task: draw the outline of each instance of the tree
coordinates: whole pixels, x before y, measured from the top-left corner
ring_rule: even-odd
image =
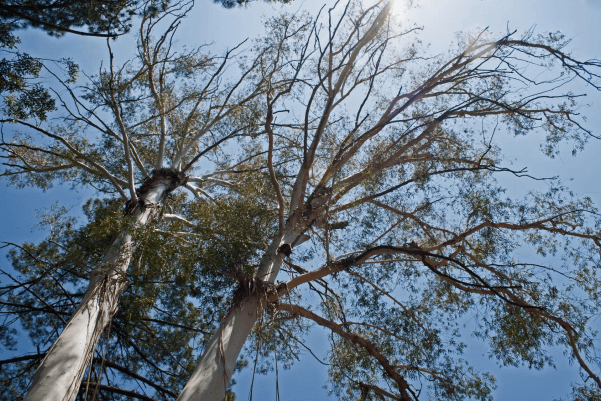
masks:
[[[8,167],[4,173],[17,186],[36,185],[46,189],[54,180],[71,181],[75,185],[92,184],[103,194],[120,196],[126,202],[127,228],[113,232],[113,242],[90,274],[89,284],[80,304],[38,369],[26,399],[74,399],[78,392],[80,382],[102,332],[116,311],[120,295],[126,285],[124,277],[136,246],[135,233],[158,216],[167,197],[173,190],[182,186],[201,198],[206,186],[228,184],[212,175],[189,176],[197,161],[246,129],[254,112],[253,101],[262,91],[261,85],[246,83],[244,79],[258,67],[252,64],[240,73],[242,78],[227,84],[222,82],[226,67],[235,49],[220,58],[202,52],[202,47],[178,54],[172,48],[172,40],[180,21],[189,9],[188,5],[175,5],[159,16],[145,15],[139,31],[140,38],[136,62],[116,69],[111,52],[109,66],[93,78],[81,97],[56,75],[70,99],[56,94],[67,113],[60,125],[44,127],[22,120],[5,119],[1,122],[15,124],[41,136],[42,140],[33,139],[29,133],[15,134],[11,141],[5,140],[1,144]],[[168,30],[156,39],[152,37],[155,27],[167,22]],[[166,169],[163,164],[168,156],[173,165]],[[165,213],[162,218],[178,218]]]
[[[79,388],[80,397],[103,399],[123,395],[140,399],[149,399],[140,388],[155,392],[153,399],[174,399],[188,379],[198,357],[194,346],[206,342],[228,308],[227,300],[237,282],[219,270],[219,261],[224,265],[230,261],[221,259],[224,254],[232,260],[239,257],[252,257],[253,247],[249,245],[262,240],[272,216],[256,203],[246,204],[243,198],[217,196],[214,202],[198,202],[190,206],[194,214],[209,221],[215,213],[225,217],[219,220],[222,226],[204,225],[183,240],[178,233],[181,224],[164,221],[158,222],[153,229],[139,234],[131,268],[126,274],[129,285],[124,291],[118,309],[107,330],[100,338],[95,354]],[[14,268],[21,278],[10,275],[13,281],[2,289],[3,311],[19,319],[39,352],[0,361],[0,392],[10,398],[18,399],[27,389],[31,375],[80,302],[88,284],[87,274],[103,259],[101,249],[107,249],[113,240],[116,224],[123,224],[122,202],[113,199],[109,201],[91,201],[84,207],[90,223],[78,228],[65,214],[66,210],[58,208],[45,215],[44,223],[52,226],[52,236],[38,245],[26,244],[11,253]],[[3,325],[4,346],[9,348],[11,335],[9,325]],[[182,195],[170,198],[169,203],[177,208],[186,200]],[[249,210],[255,217],[251,221],[244,216]],[[228,237],[227,249],[219,238]],[[207,261],[201,270],[198,265],[198,260]]]
[[[103,256],[119,260],[105,277],[125,275],[135,247],[154,237],[148,225],[134,188],[150,165],[159,170],[168,158],[173,176],[155,175],[145,185],[166,179],[165,192],[186,180],[178,174],[227,139],[239,136],[239,150],[223,148],[213,161],[220,177],[188,178],[188,182],[227,184],[210,195],[217,203],[237,198],[244,207],[217,216],[198,213],[184,196],[176,206],[179,213],[163,213],[174,225],[161,228],[177,238],[197,237],[220,244],[195,262],[185,258],[201,245],[175,241],[170,263],[199,266],[194,275],[185,276],[211,294],[230,294],[229,310],[202,347],[203,355],[178,399],[222,400],[245,342],[251,336],[249,355],[260,369],[271,353],[285,364],[297,353],[307,321],[331,331],[330,386],[342,398],[415,400],[422,390],[420,383],[426,378],[431,399],[489,399],[494,378],[475,371],[460,358],[463,345],[458,338],[457,322],[470,311],[479,315],[477,334],[489,342],[494,356],[503,364],[525,364],[538,369],[552,362],[543,345],[559,345],[578,363],[587,382],[574,390],[593,399],[601,387],[590,319],[598,310],[599,222],[591,199],[574,197],[557,182],[551,182],[546,193],[532,191],[522,199],[509,197],[494,177],[507,173],[528,180],[526,171],[507,168],[495,135],[502,129],[520,135],[541,131],[547,134],[542,148],[551,157],[566,138],[581,146],[593,135],[574,120],[578,97],[566,89],[574,75],[596,85],[598,60],[576,61],[565,50],[566,40],[559,34],[517,36],[514,31],[498,38],[486,31],[464,36],[450,54],[427,59],[413,37],[416,29],[400,30],[390,18],[390,4],[363,5],[350,3],[324,11],[324,19],[285,15],[268,21],[268,36],[256,42],[242,63],[234,84],[218,90],[226,65],[212,62],[185,75],[177,69],[195,64],[191,60],[166,57],[177,22],[152,47],[146,29],[157,26],[146,20],[141,33],[139,67],[112,68],[100,75],[84,100],[111,111],[114,128],[73,92],[73,102],[86,113],[71,113],[65,121],[84,124],[106,138],[107,146],[92,148],[91,136],[71,145],[84,130],[62,127],[61,136],[23,121],[17,122],[61,143],[64,153],[29,142],[3,143],[4,151],[20,162],[5,173],[45,186],[54,178],[78,180],[120,193],[137,215],[137,222],[123,230],[116,245]],[[266,220],[262,233],[253,232],[248,241],[235,242],[241,232],[234,229],[212,236],[214,227],[231,227],[235,213]],[[111,298],[97,331],[111,319],[121,287],[107,289]],[[562,263],[526,258],[519,250],[530,247],[540,254],[561,255]],[[167,84],[168,71],[201,83],[197,92],[179,83]],[[214,134],[202,152],[192,139],[191,122],[199,134]],[[82,377],[96,342],[92,340],[77,373]],[[249,250],[240,257],[240,248],[228,248],[229,240]],[[318,295],[321,302],[311,305],[310,291]],[[289,274],[287,281],[277,283],[282,270]],[[196,195],[202,189],[185,184]]]
[[[542,343],[563,341],[588,377],[601,384],[587,363],[595,363],[584,313],[598,306],[588,304],[577,312],[567,293],[558,296],[556,285],[531,280],[537,274],[510,252],[518,239],[555,251],[561,236],[569,247],[580,239],[579,251],[569,250],[566,257],[587,254],[594,265],[599,236],[583,223],[596,213],[588,199],[566,201],[555,187],[546,195],[532,193],[525,202],[502,198],[503,192],[491,177],[500,172],[524,173],[505,168],[493,141],[494,128],[476,143],[473,130],[461,124],[475,118],[506,125],[518,135],[540,128],[547,130],[546,152],[551,155],[564,137],[583,143],[589,134],[573,118],[574,94],[547,95],[548,88],[523,95],[518,86],[561,85],[566,76],[578,75],[591,82],[599,76],[586,69],[599,67],[599,61],[577,62],[561,51],[565,41],[560,35],[514,37],[513,32],[495,40],[484,32],[474,37],[465,36],[459,51],[450,57],[436,59],[420,69],[411,69],[420,58],[415,46],[396,54],[386,53],[394,41],[410,33],[390,30],[389,3],[366,8],[350,3],[338,18],[320,32],[318,23],[283,18],[271,22],[271,40],[266,40],[263,74],[271,87],[265,101],[264,127],[268,138],[267,164],[278,203],[279,229],[257,268],[242,300],[234,304],[210,343],[179,399],[220,400],[243,343],[267,304],[286,313],[283,318],[303,317],[332,330],[341,340],[333,340],[332,358],[340,362],[332,372],[335,389],[358,393],[391,394],[379,387],[381,370],[385,372],[385,381],[399,399],[413,399],[417,392],[410,381],[424,375],[432,381],[436,396],[487,398],[487,380],[451,362],[452,343],[445,343],[438,333],[449,332],[435,323],[443,319],[453,321],[471,305],[483,305],[494,312],[482,320],[481,335],[490,339],[498,359],[511,364],[523,361],[539,368],[547,361],[541,347]],[[340,295],[330,295],[330,283],[323,292],[324,318],[304,307],[277,300],[299,285],[343,272],[353,277],[337,278]],[[310,232],[323,243],[323,268],[309,271],[286,259]],[[560,63],[564,75],[540,82],[524,76],[520,69],[520,61],[546,66],[553,61]],[[381,283],[388,278],[414,294],[408,305],[393,297],[396,307],[389,308],[382,300],[393,295]],[[284,260],[299,276],[276,286],[275,281]],[[355,272],[355,266],[382,263],[391,260],[383,272]],[[288,110],[295,113],[276,125],[273,115]],[[334,236],[333,229],[343,227],[355,235]],[[418,287],[411,283],[428,276],[428,286]],[[590,266],[584,261],[581,276],[590,277]],[[554,335],[557,329],[565,334],[561,340]],[[334,20],[330,9],[328,22]]]

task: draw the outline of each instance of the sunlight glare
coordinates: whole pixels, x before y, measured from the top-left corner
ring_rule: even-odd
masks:
[[[391,13],[394,18],[399,22],[406,20],[406,15],[411,5],[411,2],[407,0],[391,0],[393,4],[392,5],[392,11]]]

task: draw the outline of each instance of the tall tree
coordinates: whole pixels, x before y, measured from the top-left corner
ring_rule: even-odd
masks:
[[[235,48],[220,57],[203,52],[202,47],[179,53],[172,46],[179,23],[190,8],[191,4],[176,4],[159,15],[145,14],[141,24],[137,59],[120,67],[115,66],[109,39],[107,43],[110,55],[109,65],[93,78],[81,96],[56,74],[67,96],[56,94],[66,113],[62,124],[42,126],[19,119],[3,119],[2,123],[9,123],[28,130],[0,143],[8,166],[3,174],[16,186],[35,185],[46,189],[55,180],[81,185],[91,184],[105,195],[117,194],[124,200],[129,222],[127,228],[114,232],[114,240],[98,265],[90,273],[89,285],[77,309],[46,356],[38,369],[26,399],[74,399],[99,337],[116,311],[120,295],[126,285],[125,275],[136,246],[135,233],[159,215],[169,194],[179,187],[185,187],[195,196],[202,197],[206,186],[228,184],[219,178],[220,172],[197,177],[192,175],[197,163],[229,140],[249,133],[255,111],[254,100],[263,90],[261,83],[246,82],[246,77],[254,73],[259,65],[252,63],[240,71],[240,77],[229,81],[225,79],[226,67],[235,53]],[[167,23],[166,32],[153,39],[157,26]],[[178,218],[166,213],[163,218]]]
[[[597,86],[599,60],[579,62],[563,51],[567,40],[559,34],[517,36],[513,31],[497,38],[485,31],[462,37],[458,49],[445,56],[425,60],[411,34],[415,30],[399,31],[390,19],[390,2],[381,2],[369,7],[353,2],[327,10],[324,22],[289,16],[269,21],[269,35],[254,51],[262,55],[261,72],[270,89],[263,98],[265,146],[247,158],[264,155],[279,213],[278,230],[252,277],[243,278],[239,296],[207,346],[197,368],[178,400],[221,400],[241,349],[266,307],[283,312],[268,321],[275,331],[279,319],[307,319],[332,331],[331,372],[334,389],[343,397],[386,397],[405,400],[418,398],[420,377],[428,378],[433,397],[460,399],[470,396],[486,400],[490,395],[490,378],[462,365],[458,359],[463,345],[455,340],[452,323],[473,307],[481,315],[479,335],[489,340],[495,356],[507,364],[526,363],[539,369],[549,361],[542,344],[563,344],[596,393],[601,385],[593,344],[594,332],[587,320],[597,312],[599,234],[595,228],[596,210],[589,199],[566,199],[564,190],[554,184],[546,194],[532,192],[524,199],[507,198],[494,177],[500,174],[526,175],[506,167],[494,135],[501,128],[520,135],[539,130],[546,132],[544,151],[553,156],[560,141],[570,139],[580,147],[591,135],[573,119],[577,97],[562,88],[575,75]],[[518,251],[520,242],[538,248],[540,253],[554,253],[565,247],[565,265],[553,267],[522,259]],[[322,316],[301,304],[284,301],[293,292],[299,303],[303,298],[295,287],[306,283],[322,297]],[[555,65],[560,70],[555,77],[535,78],[521,69],[526,64],[546,71]],[[275,285],[283,265],[291,269],[291,280]],[[304,250],[301,244],[310,237],[322,252]],[[324,266],[310,271],[296,262],[306,260]],[[567,280],[571,285],[561,291],[556,280]],[[572,301],[581,292],[590,296],[587,300]]]
[[[551,361],[543,346],[557,344],[580,366],[587,383],[575,390],[594,398],[601,385],[589,318],[597,313],[599,240],[595,209],[589,198],[577,199],[555,182],[546,193],[529,192],[524,198],[508,197],[495,177],[502,173],[528,179],[524,170],[511,170],[503,158],[498,131],[522,135],[541,131],[547,134],[542,147],[551,156],[566,138],[581,146],[592,136],[574,118],[578,98],[566,86],[575,75],[595,85],[599,61],[577,61],[567,53],[563,36],[508,33],[497,38],[486,31],[464,36],[451,53],[429,59],[414,38],[415,29],[400,31],[391,18],[388,2],[366,6],[353,2],[323,11],[323,17],[283,16],[267,21],[267,35],[248,50],[235,73],[225,68],[236,49],[220,59],[195,51],[176,57],[171,47],[179,18],[154,42],[149,34],[160,22],[147,18],[140,32],[139,58],[123,68],[102,71],[81,99],[72,90],[64,125],[52,128],[16,121],[54,143],[37,142],[26,136],[1,145],[12,166],[5,172],[17,185],[49,185],[53,179],[96,185],[105,193],[119,193],[135,216],[111,233],[116,239],[93,274],[80,308],[98,312],[93,332],[77,364],[70,381],[57,386],[73,395],[81,388],[73,377],[82,377],[100,332],[113,315],[131,256],[153,238],[162,239],[155,228],[179,239],[160,263],[194,265],[186,256],[198,255],[195,273],[200,293],[227,295],[216,283],[229,282],[230,308],[200,347],[204,353],[179,399],[222,400],[242,349],[250,334],[257,368],[262,368],[261,357],[294,358],[307,321],[330,330],[330,386],[342,399],[415,399],[423,389],[435,399],[489,399],[494,380],[463,363],[456,324],[469,311],[479,316],[477,334],[489,342],[494,355],[503,363],[541,368]],[[240,231],[223,229],[235,221],[231,212],[200,213],[192,199],[182,197],[162,219],[174,225],[149,226],[151,210],[178,186],[217,202],[239,197],[244,207],[234,212],[250,220],[258,218],[264,231],[238,243]],[[212,155],[215,172],[201,177],[190,176],[190,168],[201,156]],[[520,250],[531,247],[541,255],[556,254],[564,257],[562,264],[527,258]],[[191,251],[189,238],[203,238],[192,247],[216,241],[204,256]],[[178,325],[205,330],[196,318],[184,312]],[[18,256],[32,265],[41,249]],[[239,136],[238,148],[216,146]],[[225,185],[212,193],[205,192],[208,185]],[[51,354],[59,347],[52,347],[44,363],[53,365]],[[321,301],[313,305],[309,292],[315,292]],[[18,295],[29,285],[14,284]]]

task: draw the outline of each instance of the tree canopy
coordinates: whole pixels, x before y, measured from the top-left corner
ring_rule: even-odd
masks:
[[[45,61],[18,50],[19,38],[14,34],[17,30],[32,27],[40,28],[54,36],[60,36],[69,33],[86,36],[113,37],[127,33],[131,27],[132,17],[139,13],[155,13],[167,6],[168,2],[157,3],[153,1],[124,0],[108,1],[66,1],[60,0],[20,1],[5,1],[0,4],[0,53],[3,57],[0,63],[0,92],[4,105],[2,112],[7,117],[24,119],[32,117],[42,120],[46,119],[48,113],[55,110],[55,102],[47,88],[38,82]],[[60,60],[72,81],[77,77],[77,67],[71,60]],[[85,26],[87,30],[79,30]]]
[[[95,0],[87,1],[65,0],[8,0],[0,3],[0,21],[8,26],[13,30],[31,27],[41,28],[51,35],[60,36],[69,33],[86,36],[113,37],[125,34],[131,30],[133,17],[145,14],[157,14],[167,9],[170,4],[180,4],[193,3],[193,1],[149,0]],[[250,0],[214,0],[214,2],[228,8],[249,4]],[[291,0],[268,0],[286,3]]]
[[[100,0],[88,1],[42,0],[37,1],[25,0],[0,2],[0,54],[3,58],[0,62],[0,95],[4,104],[2,111],[6,117],[26,119],[33,117],[44,121],[47,117],[48,113],[55,110],[55,102],[47,88],[38,82],[45,62],[51,62],[62,67],[72,81],[77,77],[78,67],[71,59],[53,60],[44,60],[18,50],[20,39],[14,35],[16,31],[32,27],[41,29],[52,36],[60,37],[66,34],[97,37],[116,38],[131,31],[133,18],[144,16],[156,16],[160,13],[177,8],[187,8],[195,3],[191,1],[149,0]],[[214,0],[226,8],[244,5],[247,1]]]
[[[570,90],[575,78],[598,90],[600,61],[573,58],[564,35],[508,32],[499,35],[484,30],[460,35],[453,50],[431,57],[418,40],[419,28],[398,26],[387,2],[350,2],[324,6],[319,15],[285,14],[266,20],[266,35],[214,55],[207,46],[177,48],[175,37],[186,10],[175,6],[141,19],[135,58],[118,65],[107,42],[111,61],[82,87],[55,74],[60,89],[54,92],[63,116],[51,123],[27,121],[27,115],[1,120],[15,132],[0,144],[6,167],[2,174],[12,185],[47,188],[56,182],[96,188],[96,197],[85,204],[85,221],[77,223],[62,208],[54,208],[42,219],[51,235],[39,244],[7,244],[14,272],[4,271],[0,305],[5,318],[0,328],[2,345],[15,348],[18,331],[26,331],[33,345],[30,353],[1,361],[0,386],[5,394],[33,397],[43,370],[61,366],[60,354],[70,343],[69,330],[87,310],[94,328],[64,394],[67,399],[219,399],[235,397],[229,389],[235,371],[246,368],[258,373],[290,367],[306,350],[305,336],[317,325],[329,332],[328,386],[338,399],[453,400],[491,400],[495,377],[474,368],[464,358],[463,320],[475,316],[474,336],[485,342],[499,364],[543,369],[555,364],[548,347],[562,349],[567,360],[578,365],[584,381],[574,384],[573,398],[593,400],[601,395],[598,337],[593,320],[599,312],[601,237],[598,212],[591,198],[578,196],[558,180],[547,180],[547,190],[507,191],[507,187],[539,180],[506,160],[502,145],[513,136],[542,134],[541,149],[552,158],[566,140],[581,149],[594,134],[576,120],[580,96]]]
[[[38,27],[53,35],[61,36],[68,32],[81,35],[112,37],[126,33],[131,29],[133,16],[142,12],[158,12],[169,4],[168,0],[163,1],[147,0],[143,1],[137,0],[95,0],[91,1],[47,0],[32,1],[28,0],[9,0],[0,4],[0,21],[10,25],[12,30],[30,27]],[[87,31],[78,29],[86,26]]]

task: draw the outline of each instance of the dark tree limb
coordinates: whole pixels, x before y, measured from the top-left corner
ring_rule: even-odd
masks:
[[[285,304],[281,303],[275,305],[278,309],[297,314],[311,320],[324,327],[328,328],[343,338],[352,342],[362,347],[377,360],[389,377],[395,381],[398,386],[401,396],[398,400],[405,401],[412,401],[416,398],[409,395],[410,390],[408,382],[398,373],[385,356],[381,354],[377,348],[370,342],[359,336],[343,330],[341,326],[297,305]]]
[[[114,369],[132,378],[140,381],[152,387],[161,392],[174,398],[177,398],[177,395],[171,391],[157,384],[146,378],[141,376],[134,372],[122,366],[110,361],[104,360],[100,358],[94,358],[94,362],[103,363],[105,367],[109,368]]]
[[[93,382],[82,382],[80,389],[80,392],[85,392],[88,385],[95,388],[99,390],[111,392],[111,393],[123,395],[137,399],[148,401],[156,401],[155,399],[131,390],[126,390],[122,389],[112,386],[105,385]]]

